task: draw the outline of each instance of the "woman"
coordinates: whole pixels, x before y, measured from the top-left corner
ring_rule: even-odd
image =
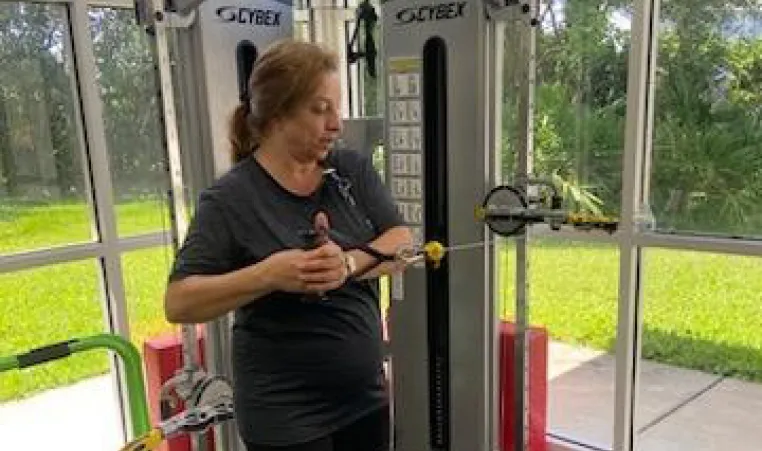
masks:
[[[398,216],[394,204],[367,155],[349,151],[330,151],[341,132],[341,88],[336,56],[314,44],[284,41],[269,48],[255,64],[249,82],[249,95],[235,111],[230,125],[234,167],[200,195],[196,212],[174,266],[165,297],[166,316],[172,323],[202,323],[232,311],[236,312],[232,338],[236,415],[239,429],[249,451],[379,451],[388,449],[389,421],[388,400],[383,379],[381,321],[376,277],[403,269],[397,263],[378,258],[411,243],[411,235]]]

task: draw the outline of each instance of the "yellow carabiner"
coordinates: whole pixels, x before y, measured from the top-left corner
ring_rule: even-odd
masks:
[[[428,261],[437,269],[440,265],[442,260],[446,254],[446,250],[444,246],[440,243],[436,241],[430,241],[423,245],[422,249],[425,254]]]

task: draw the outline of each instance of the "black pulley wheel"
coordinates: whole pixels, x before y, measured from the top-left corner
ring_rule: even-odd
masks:
[[[494,188],[487,194],[482,205],[484,217],[484,221],[492,232],[501,236],[511,236],[522,232],[526,223],[523,218],[511,215],[510,212],[515,209],[526,209],[528,206],[525,196],[521,190],[515,187],[507,185],[502,185]]]

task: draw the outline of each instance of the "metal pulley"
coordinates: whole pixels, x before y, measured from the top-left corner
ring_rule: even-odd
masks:
[[[501,236],[511,236],[523,233],[527,225],[545,223],[553,230],[558,230],[564,225],[586,230],[598,229],[613,233],[618,229],[618,220],[606,216],[584,213],[567,212],[563,207],[563,199],[552,184],[545,182],[538,183],[552,189],[549,195],[528,196],[526,191],[518,187],[510,185],[503,185],[493,188],[485,198],[482,204],[476,210],[476,218],[485,223],[492,232]]]
[[[523,192],[512,186],[504,185],[493,188],[486,196],[481,206],[477,207],[476,212],[476,218],[484,222],[493,233],[502,236],[509,236],[522,232],[527,222],[518,218],[528,209],[528,204]]]
[[[511,185],[500,185],[490,190],[481,205],[476,208],[475,215],[478,220],[485,223],[490,230],[497,235],[505,237],[523,233],[527,225],[545,223],[553,230],[559,230],[564,224],[583,230],[602,230],[612,233],[618,229],[618,220],[606,216],[584,213],[567,212],[563,207],[563,198],[553,184],[547,181],[539,179],[528,183],[535,195],[528,195],[524,189]],[[492,243],[491,240],[476,242],[445,245],[436,241],[430,241],[423,244],[402,248],[396,254],[396,259],[403,262],[407,265],[425,262],[433,269],[437,269],[447,252],[476,249]]]
[[[160,399],[161,407],[161,421],[145,434],[135,439],[123,447],[119,451],[152,451],[158,449],[163,442],[171,438],[184,434],[196,434],[205,432],[211,427],[234,418],[234,406],[232,385],[222,376],[210,376],[201,369],[191,371],[182,371],[163,385]],[[170,411],[178,406],[183,402],[185,409],[173,416]]]
[[[152,451],[158,449],[163,442],[179,435],[204,432],[211,427],[230,420],[234,417],[234,404],[232,398],[223,397],[203,405],[186,410],[161,422],[145,434],[135,439],[123,447],[119,451]]]
[[[210,375],[200,369],[189,371],[181,371],[163,384],[160,394],[160,407],[162,420],[170,417],[172,411],[178,408],[182,403],[187,408],[192,408],[217,402],[221,399],[233,398],[233,391],[231,385],[226,379],[220,376]]]

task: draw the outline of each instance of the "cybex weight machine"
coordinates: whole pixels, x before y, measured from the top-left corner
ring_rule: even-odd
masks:
[[[235,0],[137,0],[136,9],[139,20],[153,39],[164,109],[176,245],[183,238],[192,199],[230,166],[224,122],[238,101],[257,53],[277,39],[292,37],[319,41],[336,49],[345,63],[345,111],[361,112],[362,73],[355,63],[359,60],[375,75],[377,65],[385,117],[346,117],[343,147],[370,151],[383,140],[388,185],[403,217],[414,231],[418,243],[437,243],[444,254],[430,259],[431,247],[421,246],[404,275],[392,277],[389,319],[395,451],[493,451],[501,448],[500,393],[494,244],[500,236],[515,236],[517,248],[515,387],[501,387],[515,391],[513,450],[527,450],[526,361],[526,225],[540,223],[612,229],[616,221],[567,214],[551,184],[531,178],[533,80],[535,5],[515,0],[464,0],[454,1],[386,0],[375,6],[364,0],[355,8],[347,8],[347,1]],[[205,371],[197,361],[195,328],[183,327],[184,367],[162,388],[179,396],[189,409],[203,409],[229,395],[229,318],[223,318],[205,326]],[[514,74],[509,84],[518,96],[519,125],[513,132],[518,151],[512,185],[503,185],[500,169],[504,72]],[[216,426],[215,449],[228,451],[241,449],[232,421],[222,421]],[[366,27],[360,51],[354,48],[359,25],[357,19]],[[510,58],[503,48],[507,32],[511,38]],[[196,450],[208,444],[203,440],[194,440]],[[373,32],[378,19],[381,35]],[[191,425],[195,418],[178,419]],[[230,419],[225,411],[218,418]]]
[[[390,321],[397,450],[544,450],[544,438],[529,440],[528,386],[527,261],[526,226],[541,223],[553,229],[568,226],[614,231],[617,224],[614,219],[565,212],[561,196],[552,183],[533,177],[531,164],[536,14],[534,2],[514,0],[480,0],[444,2],[389,0],[382,5],[383,51],[386,76],[386,124],[385,145],[389,185],[403,215],[421,242],[442,242],[449,255],[439,264],[409,268],[404,275],[393,278]],[[516,237],[516,286],[514,362],[502,362],[500,322],[497,303],[496,240],[507,235]],[[517,128],[508,131],[516,149],[514,174],[501,174],[504,92],[507,86],[516,100]],[[505,391],[512,391],[513,405],[505,405]],[[503,178],[514,181],[509,185],[503,184]],[[512,378],[514,387],[503,384]]]

